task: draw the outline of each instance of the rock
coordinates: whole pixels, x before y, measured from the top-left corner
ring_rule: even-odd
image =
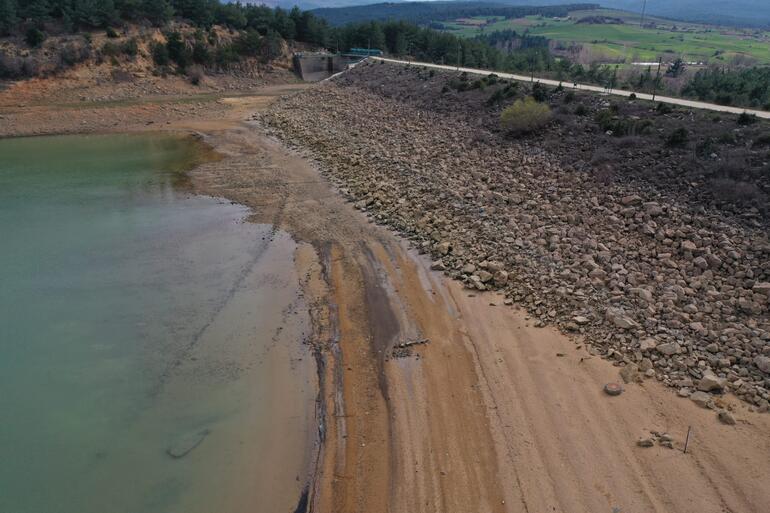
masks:
[[[754,358],[754,363],[759,370],[766,374],[770,374],[770,357],[760,355]]]
[[[465,264],[462,269],[462,273],[467,274],[469,275],[474,273],[477,269],[475,265],[471,264]]]
[[[622,386],[617,383],[608,383],[604,385],[603,389],[606,394],[612,396],[616,396],[620,395],[623,391]]]
[[[724,378],[720,378],[710,371],[703,372],[703,377],[697,382],[696,386],[698,390],[705,392],[722,392],[728,381]]]
[[[505,285],[508,281],[508,274],[506,271],[500,270],[495,273],[493,277],[493,280],[496,286],[501,286]]]
[[[645,352],[650,351],[656,348],[657,344],[656,340],[652,338],[647,338],[640,341],[640,351]]]
[[[606,312],[606,316],[609,321],[618,328],[626,330],[638,327],[637,323],[622,311],[614,308],[609,308]]]
[[[704,392],[700,391],[695,391],[697,392],[692,392],[689,396],[690,399],[699,406],[706,408],[708,407],[712,400],[712,396]]]
[[[639,205],[642,203],[642,199],[640,196],[636,195],[630,195],[624,197],[620,200],[621,202],[624,206]]]
[[[582,326],[587,324],[591,321],[587,317],[581,316],[574,316],[572,319],[577,325]]]
[[[641,381],[639,374],[639,369],[637,365],[633,363],[629,363],[620,370],[620,375],[623,380],[626,384]]]
[[[730,425],[735,425],[736,421],[732,414],[726,410],[720,410],[718,414],[718,418],[723,424]]]
[[[490,273],[484,270],[483,270],[478,273],[479,280],[483,283],[486,283],[492,280],[494,276]]]
[[[654,445],[654,439],[651,437],[641,437],[637,442],[637,446],[645,448],[653,447]]]
[[[437,243],[436,250],[442,255],[446,255],[450,252],[451,248],[451,244],[445,241],[438,244]]]
[[[762,294],[766,296],[770,297],[770,282],[760,282],[762,283],[757,283],[752,287],[752,291],[756,293]]]
[[[176,440],[170,444],[166,451],[168,455],[174,458],[181,458],[185,456],[203,442],[203,441],[210,432],[211,431],[207,429],[199,431],[185,434],[181,436]]]
[[[667,356],[671,356],[679,353],[681,349],[680,345],[675,342],[671,342],[658,345],[655,348],[658,352]]]
[[[442,260],[438,260],[431,263],[431,269],[437,271],[442,271],[446,270],[446,267]]]

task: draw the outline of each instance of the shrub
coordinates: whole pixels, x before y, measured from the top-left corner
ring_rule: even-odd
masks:
[[[165,66],[169,64],[170,60],[169,53],[167,48],[164,44],[156,42],[152,45],[151,50],[152,57],[155,64],[161,66]]]
[[[502,88],[499,88],[487,99],[486,104],[489,105],[496,105],[502,102],[505,98],[505,96]]]
[[[136,56],[139,52],[137,40],[134,38],[130,38],[121,45],[121,52],[125,55],[132,57]]]
[[[46,34],[38,28],[33,27],[28,29],[25,35],[25,42],[31,47],[38,47],[44,42],[46,38]]]
[[[585,116],[588,114],[588,110],[586,106],[585,105],[581,103],[582,104],[578,104],[574,111],[575,115],[580,116]]]
[[[680,127],[672,132],[666,139],[667,146],[674,147],[680,147],[685,145],[688,141],[689,137],[689,133],[684,127]]]
[[[663,103],[658,103],[656,110],[658,114],[668,114],[672,112],[673,110],[669,104]]]
[[[108,41],[103,44],[101,52],[104,56],[108,56],[110,57],[118,55],[122,52],[119,44]]]
[[[533,85],[532,90],[532,98],[536,101],[541,103],[547,101],[549,96],[549,91],[547,87],[538,82]]]
[[[523,134],[535,131],[547,125],[551,119],[552,114],[550,108],[546,105],[538,102],[532,97],[528,97],[521,100],[518,100],[504,110],[501,114],[500,122],[503,129],[512,134]]]
[[[199,85],[205,76],[204,69],[198,65],[194,65],[187,68],[186,73],[190,81],[194,85]]]
[[[118,33],[111,27],[108,26],[105,30],[106,35],[107,37],[112,39],[117,38],[119,37]]]
[[[209,64],[211,61],[211,56],[208,47],[204,42],[199,40],[195,42],[193,46],[192,55],[192,59],[196,64],[205,65]]]
[[[738,116],[737,123],[742,126],[747,126],[756,123],[758,119],[756,115],[747,113],[748,112],[743,112]]]
[[[570,90],[565,95],[563,101],[568,104],[574,101],[575,99],[575,92]]]
[[[632,92],[629,96],[629,100],[632,101],[633,101],[637,99],[637,95],[636,94]]]

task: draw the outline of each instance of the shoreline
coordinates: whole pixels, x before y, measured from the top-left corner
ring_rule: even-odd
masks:
[[[252,209],[251,220],[262,220],[288,232],[300,246],[294,258],[312,323],[319,396],[316,400],[318,442],[307,470],[307,500],[297,497],[297,510],[342,513],[363,511],[490,512],[543,511],[554,507],[566,511],[597,511],[611,507],[649,511],[755,511],[770,498],[756,480],[770,470],[757,447],[770,449],[768,417],[746,412],[735,429],[717,424],[711,413],[677,397],[655,381],[629,387],[620,398],[605,398],[600,386],[617,378],[617,366],[585,353],[583,339],[563,335],[552,328],[536,328],[534,320],[521,311],[507,306],[497,292],[472,293],[429,268],[433,264],[372,218],[357,211],[307,157],[310,152],[291,150],[254,123],[243,121],[265,106],[243,101],[228,105],[224,118],[216,108],[209,119],[172,122],[170,130],[199,132],[223,158],[197,167],[189,172],[195,192],[224,198]],[[695,445],[689,454],[661,447],[642,449],[635,446],[641,428],[669,433],[680,450],[687,424],[697,425]],[[410,356],[396,356],[393,346],[418,338],[431,341],[415,348]],[[134,125],[137,131],[153,131],[153,126]]]

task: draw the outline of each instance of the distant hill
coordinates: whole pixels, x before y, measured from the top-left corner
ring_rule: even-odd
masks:
[[[347,23],[374,20],[402,20],[420,24],[426,24],[432,21],[453,19],[465,17],[493,15],[517,18],[530,15],[540,15],[554,17],[562,17],[574,10],[583,10],[597,8],[599,4],[591,4],[587,3],[577,4],[541,6],[516,6],[500,2],[466,1],[432,1],[424,2],[380,3],[347,7],[314,9],[312,13],[327,20],[331,25],[342,25]]]
[[[686,21],[709,23],[721,25],[737,25],[755,27],[770,27],[770,0],[647,0],[647,14]],[[555,6],[569,3],[562,0],[501,0],[474,2],[463,1],[451,2],[402,2],[397,0],[384,4],[363,0],[264,0],[268,4],[290,7],[296,3],[302,8],[310,9],[319,8],[318,14],[335,23],[345,16],[351,21],[360,21],[364,19],[381,19],[384,14],[384,5],[390,5],[393,12],[405,12],[391,7],[397,5],[422,4],[444,4],[448,3],[517,6]],[[635,12],[641,12],[644,0],[596,0],[603,6]],[[351,11],[348,15],[342,15],[329,8],[340,8]],[[370,5],[365,9],[359,7],[363,5]],[[371,5],[377,5],[376,9],[372,10]]]

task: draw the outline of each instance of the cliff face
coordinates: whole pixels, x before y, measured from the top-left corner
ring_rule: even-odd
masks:
[[[13,80],[30,78],[78,74],[84,77],[90,72],[95,76],[110,76],[117,73],[166,75],[172,73],[179,73],[194,65],[201,67],[207,75],[224,74],[253,78],[258,78],[275,69],[291,69],[291,56],[294,50],[283,40],[271,41],[269,51],[263,37],[261,43],[265,49],[250,55],[238,55],[234,50],[240,33],[216,26],[205,32],[183,23],[173,23],[164,29],[139,25],[127,25],[118,32],[104,30],[71,34],[58,34],[54,31],[37,46],[30,46],[21,35],[0,39],[0,79]],[[171,32],[179,32],[182,46],[189,55],[189,64],[182,66],[166,57],[166,62],[154,52],[154,47],[167,45],[167,35]]]

